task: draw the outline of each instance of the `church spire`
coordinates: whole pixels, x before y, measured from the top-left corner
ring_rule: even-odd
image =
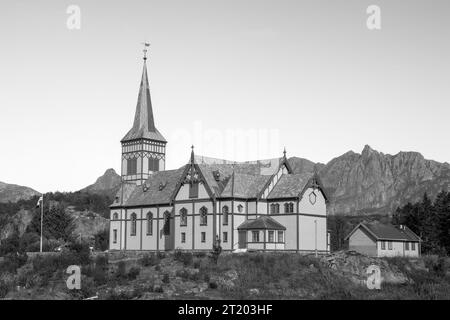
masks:
[[[132,140],[144,138],[164,142],[166,141],[156,128],[155,126],[153,113],[147,71],[147,51],[148,43],[144,43],[145,47],[144,46],[143,68],[135,115],[133,126],[129,132],[125,136],[122,141]]]

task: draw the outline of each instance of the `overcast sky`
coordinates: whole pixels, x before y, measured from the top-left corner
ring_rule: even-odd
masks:
[[[285,146],[289,155],[324,163],[350,150],[360,153],[365,144],[385,153],[395,154],[400,151],[419,151],[428,159],[449,163],[450,37],[450,1],[377,1],[351,0],[309,1],[216,0],[162,1],[38,1],[2,0],[0,4],[0,91],[0,140],[2,149],[0,159],[0,181],[30,186],[39,191],[74,191],[94,182],[108,167],[120,171],[120,140],[132,126],[142,68],[142,41],[151,41],[148,70],[156,126],[169,142],[167,146],[167,169],[176,168],[188,161],[192,143],[197,154],[240,161],[281,156]],[[366,25],[368,5],[378,5],[381,10],[381,30],[369,30]],[[81,11],[80,30],[67,28],[68,5],[78,5]]]

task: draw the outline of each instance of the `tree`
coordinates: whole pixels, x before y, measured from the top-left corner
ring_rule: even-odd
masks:
[[[74,220],[70,214],[65,211],[65,207],[61,204],[53,201],[51,202],[47,202],[44,206],[43,233],[43,237],[47,239],[54,239],[58,240],[61,239],[65,241],[69,241],[73,240],[73,232],[75,228]],[[40,210],[36,210],[31,223],[29,227],[28,231],[34,232],[40,235],[41,225],[41,215]]]

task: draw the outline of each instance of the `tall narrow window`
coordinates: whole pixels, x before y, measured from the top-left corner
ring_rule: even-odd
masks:
[[[166,211],[164,214],[164,224],[163,231],[164,235],[170,235],[170,212]]]
[[[270,212],[271,214],[275,214],[276,212],[276,205],[272,203],[270,206]]]
[[[274,231],[268,231],[268,242],[274,242]]]
[[[135,175],[137,172],[137,160],[136,158],[132,158],[127,160],[127,175]]]
[[[131,222],[131,226],[130,235],[132,236],[136,236],[137,224],[137,217],[135,213],[132,213],[130,218]]]
[[[285,213],[293,213],[294,211],[294,204],[291,202],[287,203],[284,204],[284,209]]]
[[[228,241],[228,232],[223,232],[223,243],[227,243]]]
[[[240,203],[237,208],[239,213],[242,213],[243,209],[243,207]]]
[[[408,251],[409,251],[409,242],[405,242],[405,250]]]
[[[392,241],[388,241],[388,249],[391,250],[393,249]]]
[[[118,213],[114,213],[113,216],[113,220],[118,220]]]
[[[229,210],[228,206],[224,206],[222,209],[223,217],[223,225],[228,225],[228,222]]]
[[[204,243],[206,242],[206,232],[201,232],[201,242]]]
[[[282,231],[278,231],[278,241],[279,243],[283,243],[284,241],[284,232]]]
[[[202,207],[200,210],[200,225],[207,225],[207,209],[206,207]]]
[[[153,214],[150,212],[148,212],[147,215],[147,235],[152,235],[153,233]]]
[[[385,241],[381,241],[381,250],[385,250],[386,248],[386,242]]]
[[[417,250],[415,248],[415,244],[413,241],[411,244],[411,250],[413,251]]]
[[[259,242],[259,231],[252,231],[252,242]]]
[[[187,233],[183,232],[181,234],[181,243],[185,243],[186,241],[186,234]]]
[[[159,171],[159,159],[153,158],[149,158],[149,171]]]
[[[117,229],[114,229],[113,232],[113,243],[117,243]]]
[[[180,226],[187,226],[187,210],[186,208],[182,208],[180,211]]]
[[[199,183],[197,182],[192,182],[191,184],[190,182],[189,197],[190,198],[198,198],[199,188]]]

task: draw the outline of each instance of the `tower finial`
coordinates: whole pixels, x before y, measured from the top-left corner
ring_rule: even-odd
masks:
[[[194,145],[192,145],[191,148],[191,158],[190,161],[191,159],[191,164],[195,163],[194,162]]]
[[[284,147],[284,149],[283,154],[286,159],[286,147]]]
[[[151,46],[150,45],[150,43],[146,42],[141,43],[144,45],[144,50],[143,48],[144,55],[143,59],[144,59],[145,62],[147,59],[147,50],[148,52],[147,47]]]

